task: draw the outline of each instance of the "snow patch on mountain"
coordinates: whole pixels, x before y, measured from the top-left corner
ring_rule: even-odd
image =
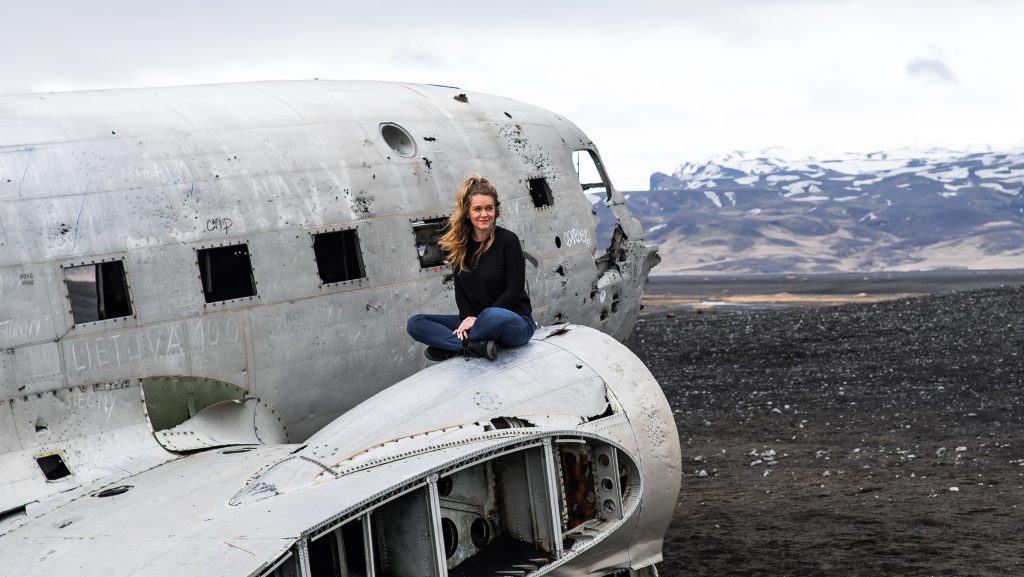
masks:
[[[719,208],[723,207],[720,197],[713,191],[705,190],[704,194],[707,198],[713,202],[713,204]]]
[[[953,258],[942,257],[940,266],[980,267],[1006,262],[1019,267],[1024,255],[1024,145],[1010,150],[956,150],[924,148],[845,154],[830,158],[794,154],[776,149],[757,152],[738,152],[681,165],[672,174],[654,173],[649,192],[636,192],[627,200],[631,211],[645,225],[647,239],[662,246],[662,270],[718,272],[815,272],[907,269],[936,263],[948,243],[972,247],[973,260],[957,264]],[[997,227],[983,226],[991,222],[1008,223]]]

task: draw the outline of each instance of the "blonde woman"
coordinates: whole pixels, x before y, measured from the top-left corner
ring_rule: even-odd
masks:
[[[514,233],[496,225],[500,212],[497,190],[487,179],[474,173],[465,179],[457,192],[452,214],[440,244],[453,271],[458,314],[416,314],[407,321],[407,331],[413,339],[427,345],[425,356],[432,361],[445,360],[457,354],[494,360],[497,356],[498,347],[515,347],[527,343],[536,329],[530,299],[525,287],[525,261],[519,239]]]

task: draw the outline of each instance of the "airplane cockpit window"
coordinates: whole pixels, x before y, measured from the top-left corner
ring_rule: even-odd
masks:
[[[132,307],[122,261],[113,261],[77,266],[70,266],[63,269],[65,282],[68,291],[74,323],[79,324],[93,322],[132,315]]]
[[[256,295],[256,289],[249,252],[246,243],[215,248],[197,249],[197,256],[205,299],[209,303],[248,297]]]
[[[587,149],[573,151],[572,159],[582,190],[591,204],[593,213],[597,216],[599,221],[595,233],[596,238],[595,253],[602,253],[609,248],[616,223],[616,218],[606,203],[609,199],[610,186],[599,157],[593,150]]]
[[[447,224],[447,216],[442,218],[428,219],[412,222],[415,239],[415,244],[421,268],[429,268],[445,265],[445,255],[440,246],[439,241]]]
[[[529,180],[529,186],[531,198],[535,207],[540,208],[552,205],[554,201],[552,192],[545,178],[533,178]]]
[[[365,277],[358,236],[356,230],[341,230],[313,235],[313,246],[319,275],[323,284],[347,281]]]

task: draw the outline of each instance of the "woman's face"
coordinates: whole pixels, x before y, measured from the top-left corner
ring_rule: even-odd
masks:
[[[495,200],[492,196],[485,194],[475,194],[470,197],[469,218],[473,226],[474,232],[474,237],[479,240],[486,236],[494,226],[496,217],[496,204]]]

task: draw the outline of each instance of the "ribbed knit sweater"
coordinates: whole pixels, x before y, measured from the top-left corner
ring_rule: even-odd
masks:
[[[525,260],[519,239],[512,231],[496,226],[494,242],[488,251],[481,256],[479,262],[474,262],[474,254],[481,244],[469,237],[465,262],[466,267],[454,276],[456,301],[461,319],[471,316],[478,316],[487,307],[501,307],[523,315],[529,315],[533,312],[529,296],[525,288]]]

